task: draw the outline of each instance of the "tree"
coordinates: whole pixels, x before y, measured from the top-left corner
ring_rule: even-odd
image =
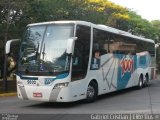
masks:
[[[0,32],[3,34],[0,34],[0,37],[1,49],[4,49],[4,45],[8,39],[11,39],[19,37],[19,36],[21,32],[18,31],[20,26],[18,24],[21,18],[23,13],[22,12],[23,7],[24,7],[22,3],[24,3],[24,1],[22,0],[1,0],[0,5]]]
[[[137,15],[136,12],[130,10],[121,6],[115,4],[107,0],[1,0],[0,9],[1,13],[0,20],[0,29],[1,33],[0,38],[3,42],[4,43],[7,39],[19,37],[21,36],[25,26],[30,23],[41,22],[49,21],[62,20],[83,20],[91,22],[98,24],[103,24],[120,29],[122,30],[131,32],[133,34],[140,36],[146,37],[152,39],[158,38],[159,40],[159,29],[156,28],[155,25],[146,20],[141,18],[141,16]]]
[[[160,42],[160,20],[153,20],[152,22],[151,20],[151,24],[154,26],[155,32],[154,31],[155,34],[155,40],[158,42]]]

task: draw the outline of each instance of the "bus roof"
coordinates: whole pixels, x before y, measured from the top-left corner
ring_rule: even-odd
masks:
[[[124,31],[114,28],[104,25],[98,24],[94,24],[90,22],[82,21],[78,21],[80,20],[75,21],[71,20],[72,21],[53,21],[47,22],[35,23],[27,25],[28,26],[42,25],[55,24],[80,24],[89,26],[93,26],[95,28],[107,31],[111,33],[112,33],[123,36],[136,39],[148,42],[155,43],[154,40],[149,39],[142,37],[137,36],[125,31]]]

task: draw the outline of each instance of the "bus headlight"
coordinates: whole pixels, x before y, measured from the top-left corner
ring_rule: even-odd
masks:
[[[68,87],[69,82],[64,82],[66,83],[57,83],[54,87],[54,89],[66,87]]]

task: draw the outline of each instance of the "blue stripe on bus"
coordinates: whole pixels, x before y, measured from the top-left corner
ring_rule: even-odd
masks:
[[[66,78],[69,74],[70,73],[63,73],[65,74],[61,74],[57,76],[54,78],[45,78],[45,85],[49,84],[54,81],[58,79],[62,79]]]
[[[18,75],[23,81],[23,79],[32,80],[38,80],[38,77],[25,77],[20,74],[21,73],[16,73],[17,77]]]
[[[65,74],[61,74],[55,77],[56,78],[51,78],[52,82],[53,81],[57,79],[62,79],[68,76],[70,74],[67,73],[63,73]],[[16,74],[22,79],[33,80],[38,80],[38,77],[24,77],[19,73]]]
[[[57,76],[56,75],[56,79],[62,79],[68,76],[70,74],[68,73],[63,73],[65,74],[61,74]]]
[[[62,79],[66,78],[69,74],[70,73],[63,73],[65,74],[61,74],[57,76],[54,78],[45,78],[45,84],[49,84],[54,81],[58,79]],[[30,80],[38,80],[38,77],[24,77],[19,73],[17,73],[17,77],[18,75],[23,81],[24,79],[27,80],[25,79]]]

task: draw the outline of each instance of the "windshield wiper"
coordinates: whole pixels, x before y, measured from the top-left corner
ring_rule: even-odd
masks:
[[[39,58],[39,51],[38,53],[39,49],[39,42],[37,43],[38,45],[36,51],[36,60],[40,59]]]
[[[45,52],[45,42],[44,44],[42,54],[42,59],[44,62],[44,57],[46,53]]]

